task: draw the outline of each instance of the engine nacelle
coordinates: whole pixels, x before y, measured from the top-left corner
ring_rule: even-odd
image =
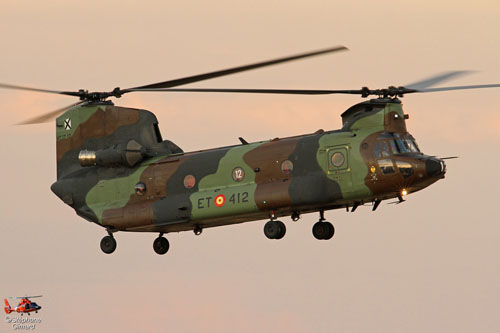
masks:
[[[132,167],[142,160],[143,160],[146,155],[146,148],[141,145],[134,140],[130,140],[126,145],[117,145],[113,147],[101,150],[94,151],[86,150],[81,150],[78,157],[81,166],[94,166],[96,165],[106,167],[120,166]]]

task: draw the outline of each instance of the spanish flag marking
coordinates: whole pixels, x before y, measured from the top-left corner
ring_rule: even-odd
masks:
[[[226,200],[225,196],[221,194],[221,195],[216,196],[214,200],[214,202],[217,207],[220,207],[224,206]]]

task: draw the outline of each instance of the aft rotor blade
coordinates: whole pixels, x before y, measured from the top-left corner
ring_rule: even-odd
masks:
[[[74,96],[79,96],[78,93],[79,92],[60,91],[55,90],[43,89],[28,87],[15,85],[0,83],[0,88],[16,90],[20,90],[29,91],[39,92],[57,94],[67,95]]]
[[[475,71],[468,71],[464,70],[462,71],[452,71],[444,72],[440,74],[432,76],[414,83],[403,86],[410,89],[414,89],[418,90],[430,87],[439,83],[450,80],[473,73]]]
[[[331,48],[285,57],[267,61],[221,70],[198,75],[191,76],[157,83],[122,90],[122,93],[144,89],[167,88],[178,86],[200,81],[214,78],[259,68],[300,59],[339,51],[348,50],[345,46],[337,46]]]
[[[443,91],[464,90],[477,89],[492,88],[496,88],[500,87],[500,84],[485,84],[481,85],[477,85],[457,86],[443,87],[433,88],[419,89],[414,92],[436,92]]]
[[[156,92],[211,92],[234,93],[246,93],[269,94],[281,94],[304,95],[316,95],[339,94],[362,94],[362,90],[306,90],[284,89],[239,89],[213,88],[215,89],[207,88],[192,88],[190,89],[175,88],[171,89],[132,89],[129,91]]]
[[[80,102],[72,104],[63,108],[58,109],[42,115],[32,118],[29,119],[16,124],[17,125],[22,125],[33,124],[44,123],[49,122],[55,119],[66,111],[71,108],[79,105],[85,102],[86,101],[80,101]]]
[[[486,85],[456,86],[452,87],[429,88],[417,90],[415,89],[404,87],[391,87],[384,89],[377,89],[373,90],[365,87],[361,89],[353,90],[331,90],[299,89],[243,89],[221,88],[180,88],[152,89],[148,88],[144,89],[130,89],[130,91],[149,92],[206,92],[215,93],[219,92],[224,93],[246,93],[269,94],[305,95],[318,95],[341,94],[354,94],[366,97],[370,95],[396,97],[411,93],[418,93],[433,92],[453,90],[463,90],[470,89],[491,88],[500,87],[500,84],[488,84]]]

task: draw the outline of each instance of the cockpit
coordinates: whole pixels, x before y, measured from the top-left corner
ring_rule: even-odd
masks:
[[[394,174],[397,169],[404,178],[408,178],[414,174],[414,169],[411,163],[402,159],[397,159],[398,155],[401,156],[406,153],[414,153],[421,154],[420,150],[414,138],[408,133],[401,134],[397,133],[384,132],[379,135],[373,149],[373,153],[382,172],[384,175]]]
[[[385,132],[380,134],[374,147],[374,154],[376,158],[381,158],[388,157],[392,155],[403,153],[420,153],[420,150],[415,140],[412,135],[408,133],[402,134]]]

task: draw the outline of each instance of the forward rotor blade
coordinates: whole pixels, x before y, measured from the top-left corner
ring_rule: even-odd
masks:
[[[33,124],[44,123],[49,122],[55,119],[66,111],[71,108],[79,105],[85,102],[86,101],[80,101],[80,102],[72,104],[63,108],[58,109],[42,115],[32,118],[29,119],[16,124],[17,125],[22,125]]]
[[[232,74],[245,71],[291,61],[300,59],[339,51],[348,50],[345,46],[337,46],[336,47],[310,52],[276,59],[227,69],[182,78],[151,84],[123,90],[120,92],[125,93],[131,91],[137,91],[137,89],[149,89],[168,88],[182,85]]]
[[[44,89],[34,88],[22,86],[8,84],[0,83],[0,88],[8,89],[17,90],[31,91],[48,93],[75,96],[79,96],[77,92],[61,91]]]
[[[420,90],[437,84],[446,81],[473,73],[475,71],[467,71],[452,71],[444,72],[440,74],[429,77],[423,80],[418,81],[408,85],[404,85],[405,88]]]
[[[433,88],[419,89],[415,91],[416,93],[423,92],[436,92],[443,91],[464,90],[477,89],[492,88],[496,88],[500,87],[500,84],[484,84],[482,85],[477,85],[457,86],[443,87]]]
[[[304,95],[316,95],[339,94],[362,94],[362,90],[305,90],[283,89],[235,89],[217,88],[211,89],[212,88],[203,89],[205,88],[178,89],[174,88],[172,89],[130,89],[130,91],[155,92],[211,92],[234,93],[247,93],[270,94],[281,94]]]

